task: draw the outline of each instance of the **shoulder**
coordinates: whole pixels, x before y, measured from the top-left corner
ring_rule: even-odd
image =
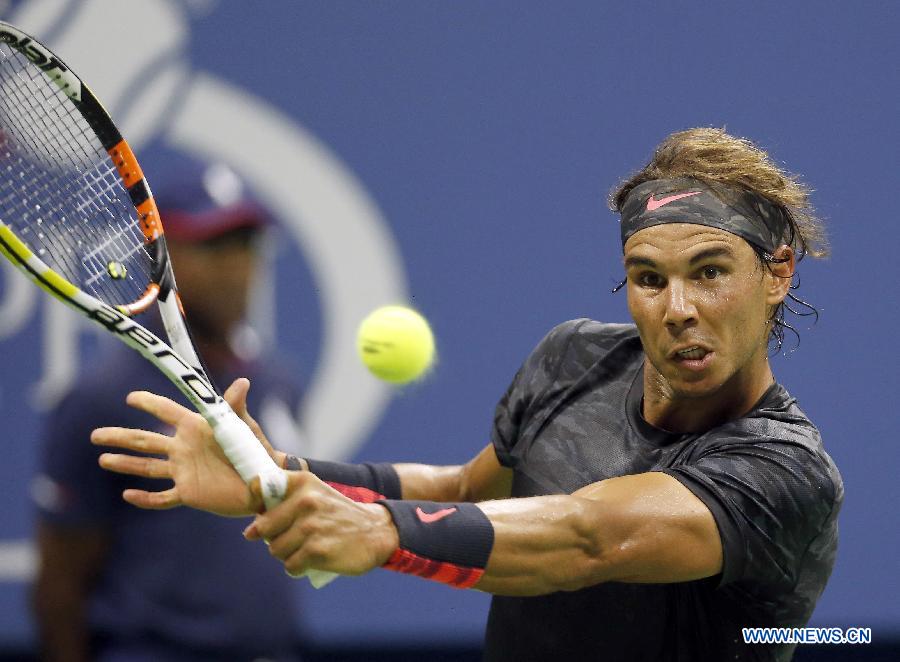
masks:
[[[635,363],[635,359],[642,354],[640,342],[635,326],[625,324],[608,324],[582,318],[566,321],[556,326],[548,332],[524,362],[511,387],[511,391],[521,393],[526,401],[545,400],[565,391],[580,381],[600,363],[606,362],[614,373],[619,373],[627,366]]]
[[[748,474],[755,474],[760,483],[777,492],[802,493],[805,501],[814,500],[825,507],[825,513],[840,505],[843,499],[843,484],[839,470],[825,449],[820,432],[799,408],[784,388],[777,384],[759,406],[744,417],[728,423],[703,435],[704,455],[735,459],[734,470],[743,466]]]
[[[535,352],[562,356],[570,351],[587,352],[599,357],[609,352],[621,343],[639,341],[636,325],[630,324],[606,323],[584,318],[580,318],[567,321],[559,324],[549,331],[538,345]]]
[[[636,327],[632,324],[605,323],[583,318],[565,322],[552,329],[539,346],[530,362],[535,367],[539,366],[558,383],[563,384],[577,381],[593,366],[604,362],[613,373],[619,373],[642,356],[642,348]]]

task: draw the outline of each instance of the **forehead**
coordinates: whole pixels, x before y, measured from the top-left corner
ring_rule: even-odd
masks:
[[[682,258],[688,260],[695,255],[710,249],[727,249],[736,259],[753,259],[753,250],[749,243],[736,235],[721,229],[702,225],[687,223],[665,223],[640,230],[630,237],[624,247],[624,258],[641,257],[656,260],[677,260]]]

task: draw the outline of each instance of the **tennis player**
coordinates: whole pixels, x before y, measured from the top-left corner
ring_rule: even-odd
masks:
[[[659,146],[649,164],[618,187],[610,202],[619,215],[631,324],[607,324],[584,319],[566,322],[551,330],[524,363],[496,408],[491,444],[464,466],[440,467],[409,464],[340,464],[273,454],[291,473],[286,501],[253,521],[244,536],[263,540],[292,575],[313,567],[354,576],[380,567],[493,594],[485,645],[485,660],[789,660],[792,645],[745,645],[741,627],[805,625],[833,568],[843,487],[838,471],[823,448],[819,432],[774,377],[769,360],[769,343],[779,345],[789,324],[784,315],[797,262],[804,255],[822,256],[826,251],[823,229],[811,210],[806,189],[753,144],[715,129],[694,129],[671,135]],[[133,393],[128,403],[176,427],[173,437],[115,428],[94,431],[94,443],[154,451],[169,459],[137,460],[117,453],[103,456],[100,463],[112,471],[173,478],[175,487],[159,492],[126,490],[124,499],[146,509],[185,505],[234,515],[251,513],[261,505],[258,493],[248,490],[215,449],[210,430],[196,413],[150,393]],[[249,383],[241,379],[230,388],[229,400],[241,413]]]

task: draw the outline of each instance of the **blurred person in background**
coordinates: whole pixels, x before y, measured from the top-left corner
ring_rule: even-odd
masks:
[[[93,428],[110,424],[165,432],[157,420],[122,404],[127,392],[147,388],[186,402],[166,377],[132,350],[117,345],[96,363],[88,367],[46,421],[39,471],[33,491],[38,517],[36,537],[41,560],[32,598],[43,660],[59,662],[134,660],[294,660],[298,625],[293,588],[264,549],[246,545],[239,539],[242,523],[187,509],[172,510],[160,516],[139,512],[121,501],[121,492],[132,484],[99,468],[96,449],[86,442]],[[260,243],[272,217],[247,191],[236,173],[221,163],[204,163],[165,151],[145,169],[154,190],[181,295],[195,342],[215,384],[228,384],[238,376],[249,377],[254,386],[249,405],[284,426],[286,412],[296,412],[301,389],[283,365],[261,351],[261,344],[246,323],[249,296],[260,259]]]

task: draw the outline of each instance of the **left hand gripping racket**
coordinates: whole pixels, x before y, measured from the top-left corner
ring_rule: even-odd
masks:
[[[94,321],[144,356],[169,378],[208,421],[223,452],[246,483],[259,476],[267,509],[281,502],[287,486],[286,473],[277,466],[247,426],[221,397],[205,372],[186,325],[158,211],[137,159],[101,104],[83,82],[47,48],[12,25],[0,21],[0,252],[37,285]],[[170,346],[133,319],[147,310],[157,301]],[[334,578],[333,572],[309,571],[310,579],[318,588]]]

